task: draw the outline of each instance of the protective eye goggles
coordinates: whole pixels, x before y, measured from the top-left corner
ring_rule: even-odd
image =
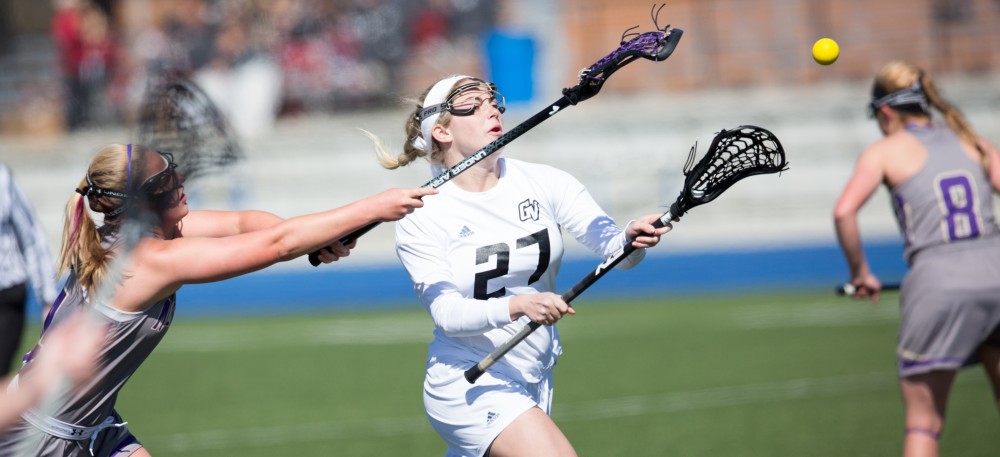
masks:
[[[446,111],[456,116],[466,116],[473,115],[484,103],[488,102],[502,114],[506,109],[504,96],[498,92],[496,86],[492,83],[474,82],[459,86],[450,93],[443,103],[423,108],[417,115],[418,123],[436,114]],[[468,96],[475,92],[481,92],[476,96]]]
[[[163,170],[151,176],[142,182],[135,191],[135,195],[151,197],[158,199],[164,195],[181,187],[184,179],[176,172],[177,165],[174,161],[172,154],[156,151],[165,164]],[[123,203],[106,212],[105,216],[115,216],[123,212],[126,207],[124,200],[129,199],[129,193],[118,190],[102,188],[94,184],[88,172],[86,177],[87,185],[81,189],[76,189],[76,192],[86,197],[95,196],[99,198],[106,197],[121,199]]]
[[[174,162],[173,157],[171,153],[162,152],[156,151],[165,162],[165,166],[163,170],[146,179],[139,187],[137,191],[140,194],[146,194],[155,195],[176,190],[181,187],[183,181],[176,170],[178,165]]]

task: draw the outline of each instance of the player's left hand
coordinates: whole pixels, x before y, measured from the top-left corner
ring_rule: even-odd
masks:
[[[349,256],[351,251],[356,245],[357,240],[356,239],[345,245],[338,241],[326,247],[319,250],[319,259],[323,264],[328,264],[338,260],[343,257]]]

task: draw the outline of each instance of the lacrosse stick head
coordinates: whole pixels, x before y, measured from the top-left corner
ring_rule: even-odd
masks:
[[[192,81],[180,75],[168,74],[149,83],[140,109],[137,130],[137,142],[158,151],[171,153],[178,164],[178,171],[190,180],[194,180],[230,166],[243,158],[243,152],[226,119],[204,91]]]
[[[579,84],[571,88],[565,89],[564,93],[574,104],[592,97],[597,94],[602,87],[604,82],[616,71],[632,61],[642,58],[656,62],[665,60],[672,54],[680,39],[683,31],[669,26],[659,27],[658,22],[658,16],[664,5],[658,8],[654,5],[651,14],[656,30],[643,33],[635,33],[631,31],[637,27],[632,27],[623,33],[620,46],[614,51],[587,68],[581,71]]]
[[[671,207],[671,212],[675,217],[679,217],[692,208],[712,201],[738,181],[753,175],[777,173],[788,169],[784,149],[775,135],[766,129],[751,125],[744,125],[731,129],[723,130],[716,135],[704,157],[692,166],[694,155],[697,149],[692,148],[684,171],[685,181],[683,189],[677,200]]]

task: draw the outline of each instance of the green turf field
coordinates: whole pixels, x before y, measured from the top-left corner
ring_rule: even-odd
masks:
[[[566,350],[557,369],[553,416],[582,456],[889,456],[900,454],[902,412],[894,372],[894,344],[897,321],[896,296],[889,293],[878,305],[838,298],[826,291],[814,294],[663,298],[615,303],[579,298],[575,303],[578,313],[559,323]],[[118,404],[130,427],[155,456],[219,456],[329,455],[348,456],[443,456],[444,445],[424,419],[421,398],[425,348],[431,332],[430,318],[415,305],[413,310],[243,319],[183,319],[183,307],[164,343],[125,388]],[[981,368],[962,371],[953,394],[941,451],[948,456],[996,456],[1000,423]]]

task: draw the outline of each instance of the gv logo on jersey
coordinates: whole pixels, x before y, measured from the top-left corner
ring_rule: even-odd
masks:
[[[522,221],[532,220],[537,221],[540,215],[539,204],[536,200],[527,199],[518,205],[518,211],[520,220]]]

